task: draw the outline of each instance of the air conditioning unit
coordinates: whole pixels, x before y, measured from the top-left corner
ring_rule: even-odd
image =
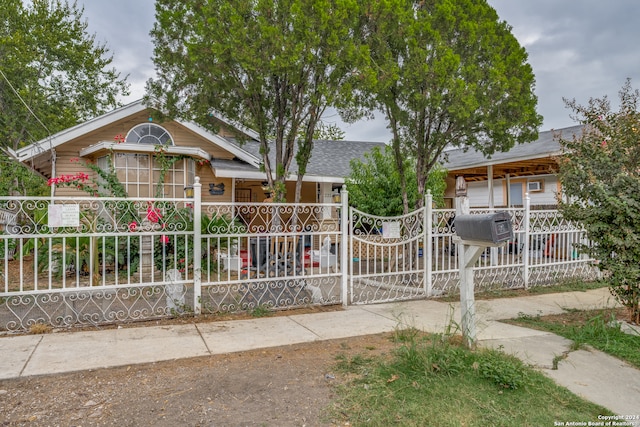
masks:
[[[542,182],[543,181],[529,181],[527,184],[527,191],[530,192],[539,192],[543,191]]]

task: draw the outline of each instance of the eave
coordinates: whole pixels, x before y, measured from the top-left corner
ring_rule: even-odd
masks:
[[[90,157],[112,150],[115,152],[146,153],[155,153],[157,146],[153,145],[119,143],[115,143],[112,141],[102,141],[83,149],[79,153],[80,157]],[[211,155],[202,149],[193,147],[177,146],[167,146],[163,148],[163,152],[170,155],[181,155],[200,158],[209,161],[211,160]]]

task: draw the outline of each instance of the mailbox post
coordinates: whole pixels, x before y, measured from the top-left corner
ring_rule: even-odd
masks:
[[[513,239],[513,230],[509,214],[505,212],[498,212],[490,214],[478,215],[461,214],[456,216],[454,224],[456,232],[454,239],[459,248],[460,290],[461,308],[461,319],[463,338],[467,347],[472,348],[476,347],[475,308],[473,267],[483,252],[489,247],[497,247],[504,246],[508,241]]]

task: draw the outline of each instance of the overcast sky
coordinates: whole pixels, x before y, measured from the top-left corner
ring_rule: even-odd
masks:
[[[575,124],[562,98],[575,99],[583,105],[592,97],[597,98],[607,95],[617,107],[617,94],[627,78],[631,78],[634,88],[640,88],[640,0],[487,0],[497,11],[500,19],[508,22],[513,28],[513,33],[529,54],[529,60],[536,77],[536,94],[538,98],[538,111],[545,118],[541,130],[557,129]],[[106,43],[114,57],[114,66],[124,75],[129,75],[128,80],[131,85],[131,95],[122,101],[129,102],[143,97],[145,81],[155,74],[151,58],[153,50],[149,32],[154,22],[154,0],[79,0],[77,4],[84,5],[90,33],[95,33],[98,41]],[[346,133],[346,139],[388,142],[389,136],[384,118],[350,125],[342,124],[337,117],[329,117],[328,121],[335,120]]]

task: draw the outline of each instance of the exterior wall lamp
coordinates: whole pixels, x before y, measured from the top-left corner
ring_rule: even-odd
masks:
[[[332,195],[332,199],[333,203],[341,203],[341,195],[338,191],[334,191]]]
[[[184,189],[185,197],[188,198],[194,198],[194,187],[192,186],[185,186]]]

